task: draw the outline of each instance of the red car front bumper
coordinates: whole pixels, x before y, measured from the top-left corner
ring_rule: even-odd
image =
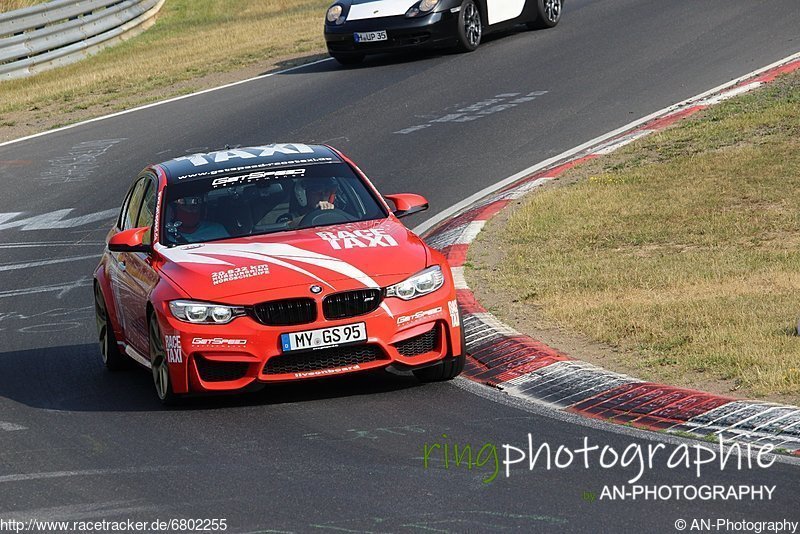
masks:
[[[251,316],[238,317],[225,326],[188,324],[171,316],[166,302],[158,315],[167,350],[171,380],[175,393],[230,391],[242,389],[258,383],[296,381],[357,372],[392,366],[402,369],[422,368],[463,353],[461,327],[452,280],[448,279],[444,286],[432,294],[408,301],[395,298],[385,298],[378,308],[367,314],[336,320],[326,320],[320,312],[318,321],[290,326],[266,326]],[[325,347],[314,350],[283,352],[281,345],[281,335],[291,333],[345,325],[365,323],[367,339],[356,343]],[[321,307],[321,298],[315,303]]]

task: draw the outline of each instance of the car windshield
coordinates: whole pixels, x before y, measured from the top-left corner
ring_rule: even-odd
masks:
[[[265,234],[298,229],[385,218],[388,214],[364,183],[346,164],[338,163],[302,167],[266,170],[190,181],[167,186],[161,241],[166,246],[212,241],[229,238]]]

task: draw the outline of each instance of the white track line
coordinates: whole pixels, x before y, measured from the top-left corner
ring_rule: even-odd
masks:
[[[69,262],[90,259],[99,259],[101,254],[97,253],[98,254],[86,255],[54,259],[10,264],[0,264],[0,272],[13,270],[26,269],[31,267],[35,267]]]
[[[332,60],[332,58],[326,58],[289,68],[284,70],[269,73],[219,86],[180,96],[152,103],[110,114],[94,118],[43,132],[0,143],[1,147],[78,127],[83,125],[108,119],[170,103],[224,89],[286,73]]]
[[[664,108],[593,139],[553,157],[549,158],[485,188],[446,209],[415,227],[412,232],[420,235],[431,228],[461,211],[484,197],[534,173],[611,139],[663,115],[693,103],[698,105],[707,97],[767,71],[800,58],[800,51],[762,68],[758,69],[683,101]]]
[[[0,476],[0,483],[34,480],[83,476],[100,476],[130,474],[156,473],[164,471],[174,471],[178,469],[177,466],[156,466],[146,467],[137,467],[106,469],[97,469],[66,471],[44,472],[34,473],[16,474]]]

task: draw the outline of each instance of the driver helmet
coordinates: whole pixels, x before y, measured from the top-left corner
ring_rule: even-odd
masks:
[[[321,200],[325,200],[333,204],[335,201],[336,192],[338,187],[336,180],[330,176],[326,178],[307,178],[298,180],[295,185],[295,194],[298,204],[303,208],[309,207],[310,200],[314,205]],[[311,198],[317,196],[318,200]]]
[[[202,195],[194,195],[180,198],[175,201],[175,221],[180,223],[180,231],[190,233],[196,230],[201,221],[204,203],[204,199]]]

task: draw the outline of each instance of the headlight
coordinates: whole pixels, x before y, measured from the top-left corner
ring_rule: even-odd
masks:
[[[422,12],[428,12],[435,8],[439,2],[439,0],[423,0],[419,5],[419,10]]]
[[[234,318],[245,314],[244,307],[236,306],[230,306],[184,300],[178,300],[169,302],[169,306],[173,316],[182,321],[197,324],[225,324],[230,322]]]
[[[330,7],[327,12],[326,18],[328,22],[332,23],[341,24],[344,22],[344,18],[341,17],[343,10],[342,5],[337,4]]]
[[[442,287],[444,280],[444,275],[438,265],[426,269],[397,284],[387,287],[386,292],[386,297],[397,297],[405,300],[409,300],[432,292]]]
[[[414,17],[426,14],[433,10],[439,3],[440,0],[423,0],[417,4],[416,4],[409,9],[406,13],[405,17]]]

